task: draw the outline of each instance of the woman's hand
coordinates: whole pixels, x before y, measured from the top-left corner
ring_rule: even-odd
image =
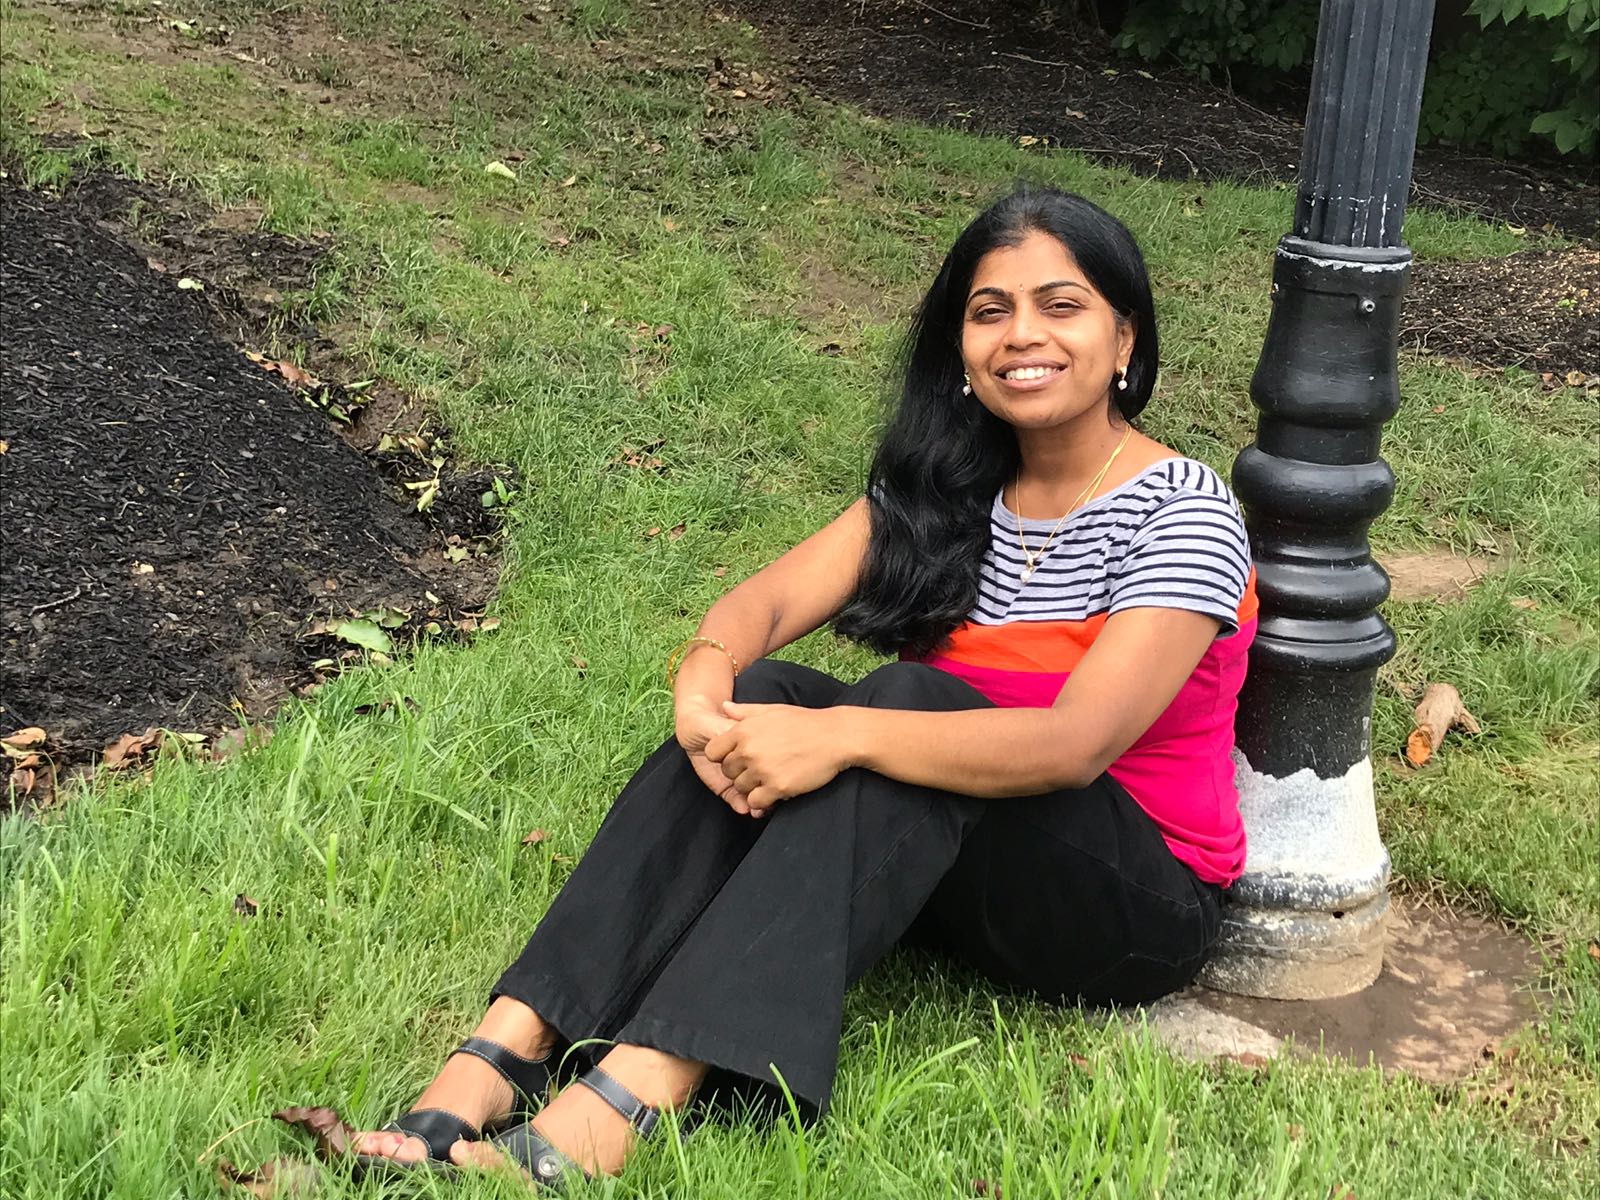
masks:
[[[696,774],[709,790],[742,815],[750,815],[751,811],[743,795],[719,765],[706,757],[707,742],[734,726],[734,720],[722,713],[716,700],[706,695],[690,695],[679,701],[676,707],[676,739],[685,751]]]
[[[851,766],[842,735],[845,708],[813,708],[776,704],[747,704],[728,701],[720,707],[732,721],[731,727],[710,739],[705,748],[706,757],[734,784],[752,815],[760,817],[778,801],[811,792],[830,782],[841,771]]]

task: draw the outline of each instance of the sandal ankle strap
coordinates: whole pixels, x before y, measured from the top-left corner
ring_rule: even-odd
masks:
[[[554,1050],[537,1059],[526,1057],[493,1040],[477,1036],[471,1036],[464,1040],[453,1053],[473,1056],[488,1064],[505,1080],[512,1090],[512,1112],[523,1110],[528,1105],[541,1103],[553,1077],[552,1062]]]
[[[646,1104],[612,1076],[597,1065],[580,1076],[575,1081],[592,1091],[627,1120],[642,1138],[648,1138],[660,1121],[661,1109]]]

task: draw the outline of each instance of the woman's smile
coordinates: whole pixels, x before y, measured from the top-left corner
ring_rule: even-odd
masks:
[[[995,372],[996,379],[1007,391],[1018,392],[1038,391],[1047,387],[1066,371],[1065,365],[1047,360],[1030,358],[1002,364]]]

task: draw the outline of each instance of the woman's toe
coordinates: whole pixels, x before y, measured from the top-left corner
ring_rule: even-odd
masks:
[[[472,1142],[457,1140],[450,1149],[450,1159],[457,1166],[487,1170],[505,1169],[512,1164],[499,1148],[491,1143],[482,1141]]]
[[[418,1139],[393,1131],[375,1131],[364,1133],[357,1139],[355,1147],[357,1153],[394,1159],[400,1162],[416,1161],[425,1156],[427,1150]]]

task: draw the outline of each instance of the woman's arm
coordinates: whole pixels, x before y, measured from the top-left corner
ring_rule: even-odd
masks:
[[[902,781],[940,787],[970,795],[996,797],[1037,794],[1061,788],[1084,786],[1096,779],[1147,730],[1175,698],[1218,633],[1216,618],[1178,609],[1141,608],[1112,615],[1049,709],[990,709],[933,713],[860,708],[840,710],[849,713],[847,761]]]
[[[760,813],[776,801],[816,789],[846,767],[863,767],[895,779],[985,797],[1029,795],[1090,783],[1143,734],[1173,700],[1220,628],[1217,619],[1190,611],[1137,607],[1111,616],[1051,707],[929,712],[843,706],[814,710],[778,705],[726,705],[738,724],[710,741],[706,752],[734,782],[752,812]]]

